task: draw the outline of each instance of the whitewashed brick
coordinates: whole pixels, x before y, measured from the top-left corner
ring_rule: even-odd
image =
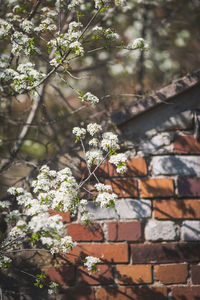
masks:
[[[87,208],[88,212],[93,214],[93,217],[90,218],[94,220],[109,219],[118,219],[119,217],[116,211],[112,208],[102,208],[98,206],[93,202],[89,202],[87,206]]]
[[[145,239],[148,240],[154,241],[161,240],[167,240],[165,241],[171,240],[175,240],[177,236],[177,228],[174,222],[170,221],[165,221],[149,220],[145,227]]]
[[[168,156],[156,156],[152,158],[152,170],[154,175],[177,175],[175,174],[182,175],[200,175],[200,156],[187,156],[183,155],[179,156],[172,156],[166,155]]]
[[[117,201],[116,202],[116,206],[117,212],[120,218],[125,219],[131,219],[146,218],[151,217],[152,210],[151,207],[151,201],[149,200],[138,200],[126,199],[122,199]]]
[[[108,208],[101,208],[98,206],[93,202],[89,202],[87,206],[87,208],[88,212],[93,214],[94,215],[90,218],[94,220],[113,219],[132,219],[147,218],[151,217],[152,212],[151,205],[151,201],[149,200],[139,200],[125,199],[121,199],[116,201],[116,211],[112,208],[106,209]]]
[[[146,154],[157,153],[159,154],[164,153],[168,153],[173,151],[173,144],[170,143],[172,142],[174,135],[175,134],[171,132],[169,133],[157,133],[156,131],[156,135],[151,138],[152,139],[148,139],[144,142],[141,142],[138,146],[138,151],[139,149],[138,155],[141,154]]]
[[[182,223],[181,230],[181,239],[186,241],[199,240],[200,240],[200,221],[185,221]]]

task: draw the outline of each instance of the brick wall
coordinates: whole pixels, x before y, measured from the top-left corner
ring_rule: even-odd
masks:
[[[76,220],[72,220],[67,226],[68,233],[78,242],[78,246],[70,253],[56,262],[55,266],[45,266],[45,270],[51,279],[61,284],[62,288],[57,299],[84,300],[96,299],[103,300],[117,299],[122,300],[129,299],[146,300],[153,299],[196,300],[200,299],[200,145],[189,132],[183,131],[159,133],[153,137],[154,143],[152,147],[152,140],[146,141],[146,148],[144,148],[144,141],[135,149],[129,149],[128,171],[124,176],[118,176],[113,167],[106,162],[99,170],[100,180],[112,185],[119,198],[116,204],[116,212],[112,209],[102,209],[96,206],[91,202],[88,208],[94,215],[94,223],[87,227]],[[98,266],[99,272],[93,275],[89,276],[87,272],[79,263],[87,255],[92,255],[101,258],[102,263]],[[164,141],[162,147],[157,148],[158,140]],[[69,214],[62,218],[69,223]]]

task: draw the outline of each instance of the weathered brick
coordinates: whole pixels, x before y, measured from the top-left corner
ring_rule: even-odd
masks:
[[[200,300],[200,286],[197,287],[193,286],[184,286],[180,287],[179,286],[175,287],[172,287],[172,299],[175,300]]]
[[[106,180],[106,182],[104,183],[111,185],[113,189],[114,193],[115,193],[119,196],[117,197],[132,197],[136,198],[138,195],[138,190],[137,185],[138,187],[137,180],[135,179],[123,179],[119,180]]]
[[[140,286],[136,286],[132,287],[121,287],[117,288],[115,287],[101,288],[97,290],[96,296],[96,300],[131,300],[129,299],[138,300],[149,300],[153,299],[158,300],[166,300],[168,299],[167,294],[167,287],[160,287]]]
[[[189,220],[182,222],[181,231],[181,239],[185,240],[186,241],[200,240],[200,221],[187,221]]]
[[[175,135],[174,142],[174,151],[175,153],[192,154],[200,154],[200,143],[192,136],[187,136]]]
[[[162,178],[158,178],[160,179],[145,179],[140,181],[140,196],[143,198],[162,197],[170,197],[174,195],[173,179]]]
[[[152,170],[154,175],[184,175],[188,176],[192,175],[196,175],[200,174],[200,156],[195,156],[189,155],[191,156],[180,155],[182,156],[156,156],[152,158]]]
[[[68,236],[69,235],[71,236],[73,240],[78,241],[102,241],[103,239],[103,232],[101,226],[98,224],[91,224],[87,226],[83,224],[69,224],[67,227]]]
[[[180,177],[178,180],[177,184],[178,186],[178,196],[181,197],[200,197],[200,178],[188,178]]]
[[[196,219],[200,218],[200,200],[196,200],[189,199],[185,200],[154,200],[153,203],[154,212],[154,216],[159,219]]]
[[[131,244],[131,250],[132,260],[133,264],[142,263],[167,263],[190,262],[196,262],[200,261],[200,243],[197,242],[193,243],[184,243],[170,243],[138,244]]]
[[[172,264],[168,265],[158,265],[154,266],[154,276],[155,280],[157,280],[163,283],[164,284],[181,283],[185,283],[187,280],[188,272],[188,268],[187,264]]]
[[[75,270],[74,266],[68,266],[64,265],[64,266],[51,267],[45,268],[43,269],[45,273],[51,281],[53,281],[59,284],[60,285],[70,285],[74,283],[75,281]]]
[[[51,216],[56,215],[58,215],[62,217],[62,221],[65,222],[69,223],[70,221],[70,212],[64,212],[52,210],[50,210],[49,213]]]
[[[98,271],[95,273],[89,274],[87,268],[83,267],[81,267],[79,268],[79,272],[78,281],[82,283],[85,283],[91,285],[105,285],[114,284],[114,280],[113,273],[111,266],[107,265],[98,265],[97,267]]]
[[[195,284],[199,284],[200,286],[200,265],[191,265],[191,271],[192,283]]]
[[[149,200],[138,200],[124,199],[126,200],[121,199],[121,200],[116,201],[116,207],[118,215],[123,219],[131,219],[146,218],[151,217],[152,210],[151,209],[151,201]]]
[[[67,261],[74,262],[79,262],[88,255],[89,256],[94,256],[99,258],[103,261],[113,262],[116,263],[121,262],[119,263],[124,263],[128,262],[128,245],[124,243],[119,243],[115,244],[80,244],[75,247],[69,254],[65,254],[65,258]]]
[[[117,222],[107,223],[108,237],[108,241],[125,241],[123,240],[130,241],[136,241],[140,239],[141,237],[141,223],[136,221],[132,221],[134,222]]]
[[[118,283],[122,285],[126,285],[146,283],[151,283],[152,281],[152,274],[151,265],[118,265],[116,268],[117,275],[118,279]]]
[[[59,300],[95,300],[94,290],[90,287],[84,286],[85,287],[79,286],[71,288],[69,288],[65,289],[67,290],[62,290],[62,295],[59,296]]]
[[[145,239],[153,241],[162,240],[168,241],[169,240],[175,240],[177,235],[177,228],[174,222],[170,221],[165,221],[149,220],[145,227]]]

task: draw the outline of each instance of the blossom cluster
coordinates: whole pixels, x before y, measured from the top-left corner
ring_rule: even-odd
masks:
[[[87,267],[88,271],[91,273],[95,273],[97,271],[96,264],[100,262],[100,259],[96,257],[91,256],[87,256],[84,262],[84,266]]]
[[[100,205],[101,208],[105,207],[107,208],[114,207],[115,209],[115,201],[117,200],[117,196],[116,194],[112,192],[112,187],[110,185],[106,185],[99,183],[95,185],[95,186],[98,192],[98,194],[96,198],[96,203]]]
[[[118,136],[111,132],[106,132],[99,136],[102,129],[101,125],[94,123],[89,123],[86,128],[74,127],[73,132],[77,139],[76,142],[80,139],[85,139],[87,131],[91,137],[96,136],[90,140],[89,140],[88,144],[90,148],[89,150],[85,152],[85,158],[87,162],[88,167],[91,167],[93,165],[99,165],[105,160],[104,151],[110,156],[109,161],[117,167],[116,171],[119,173],[123,173],[127,171],[126,163],[127,159],[125,154],[120,154],[122,153],[117,154],[116,151],[120,148],[119,143]]]
[[[29,63],[23,64],[19,64],[17,68],[17,70],[15,70],[11,68],[5,69],[5,71],[1,73],[0,78],[0,79],[5,81],[7,82],[11,82],[11,85],[16,92],[19,92],[27,89],[28,90],[35,86],[37,86],[42,78],[44,78],[45,75],[41,72],[36,70],[34,64],[30,62]]]
[[[110,156],[110,157],[109,161],[117,167],[116,171],[119,173],[125,173],[127,169],[126,163],[127,159],[126,155],[122,153],[118,154],[117,154]]]
[[[16,239],[20,237],[24,237],[29,234],[31,235],[31,241],[35,243],[40,242],[52,251],[50,253],[67,252],[73,248],[76,244],[70,236],[64,236],[64,226],[61,216],[57,214],[51,215],[51,210],[71,211],[73,215],[76,213],[78,208],[77,199],[77,189],[78,185],[69,168],[66,168],[57,172],[49,169],[49,167],[45,165],[40,170],[40,172],[36,179],[32,183],[33,193],[27,192],[24,189],[20,188],[11,187],[8,191],[11,195],[15,196],[20,210],[13,210],[8,213],[6,219],[9,224],[15,224],[10,231],[7,239]]]
[[[149,49],[149,45],[147,44],[143,38],[138,38],[136,39],[132,42],[127,45],[127,49],[130,50],[137,50],[135,49],[147,50]]]

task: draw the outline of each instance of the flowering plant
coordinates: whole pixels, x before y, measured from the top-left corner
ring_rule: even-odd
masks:
[[[111,28],[104,28],[98,24],[98,17],[102,16],[113,5],[113,1],[103,0],[86,1],[82,0],[72,0],[67,2],[63,0],[45,1],[38,0],[32,4],[28,1],[16,0],[9,0],[4,2],[8,12],[0,20],[0,39],[4,41],[6,52],[0,58],[0,65],[1,69],[0,78],[1,83],[0,90],[3,97],[17,97],[21,95],[26,95],[32,100],[32,107],[25,124],[11,152],[11,159],[2,166],[2,170],[6,170],[17,156],[38,109],[42,102],[46,86],[52,76],[71,87],[81,101],[93,106],[99,103],[99,98],[90,92],[83,92],[72,87],[68,82],[68,77],[72,78],[73,61],[86,55],[96,49],[90,49],[90,45],[94,46],[97,40],[104,40],[106,44],[105,48],[112,44],[117,47],[132,50],[139,49],[146,50],[145,40],[139,39],[126,47],[119,42],[119,35]],[[6,237],[1,239],[0,252],[0,268],[7,268],[12,265],[12,253],[19,251],[25,251],[24,241],[29,248],[35,249],[42,248],[52,254],[69,252],[76,246],[76,242],[69,236],[65,234],[65,227],[59,214],[51,214],[51,210],[65,212],[69,211],[72,216],[79,214],[83,222],[88,223],[91,217],[87,208],[88,200],[80,198],[80,189],[85,189],[88,181],[92,176],[96,181],[95,188],[97,195],[91,198],[99,207],[115,207],[117,195],[112,192],[112,187],[99,182],[96,173],[99,166],[108,158],[117,168],[117,173],[124,173],[126,169],[126,155],[115,152],[120,149],[118,136],[110,131],[104,133],[102,126],[96,123],[89,123],[86,128],[80,127],[74,127],[73,132],[76,138],[75,142],[80,142],[88,170],[88,177],[78,183],[71,169],[67,167],[59,171],[52,170],[46,165],[42,166],[37,177],[32,182],[29,190],[19,187],[11,187],[8,191],[11,196],[10,201],[6,200],[0,202],[0,209],[8,228]],[[84,263],[90,272],[96,272],[96,263],[100,262],[99,258],[87,257]],[[36,286],[42,287],[45,275],[36,276]],[[126,1],[122,0],[114,1],[114,6],[124,6]],[[50,294],[56,287],[56,283],[50,282]],[[82,17],[89,12],[92,17],[87,21]],[[38,58],[41,58],[42,63],[38,62]],[[85,141],[89,137],[88,143]]]

